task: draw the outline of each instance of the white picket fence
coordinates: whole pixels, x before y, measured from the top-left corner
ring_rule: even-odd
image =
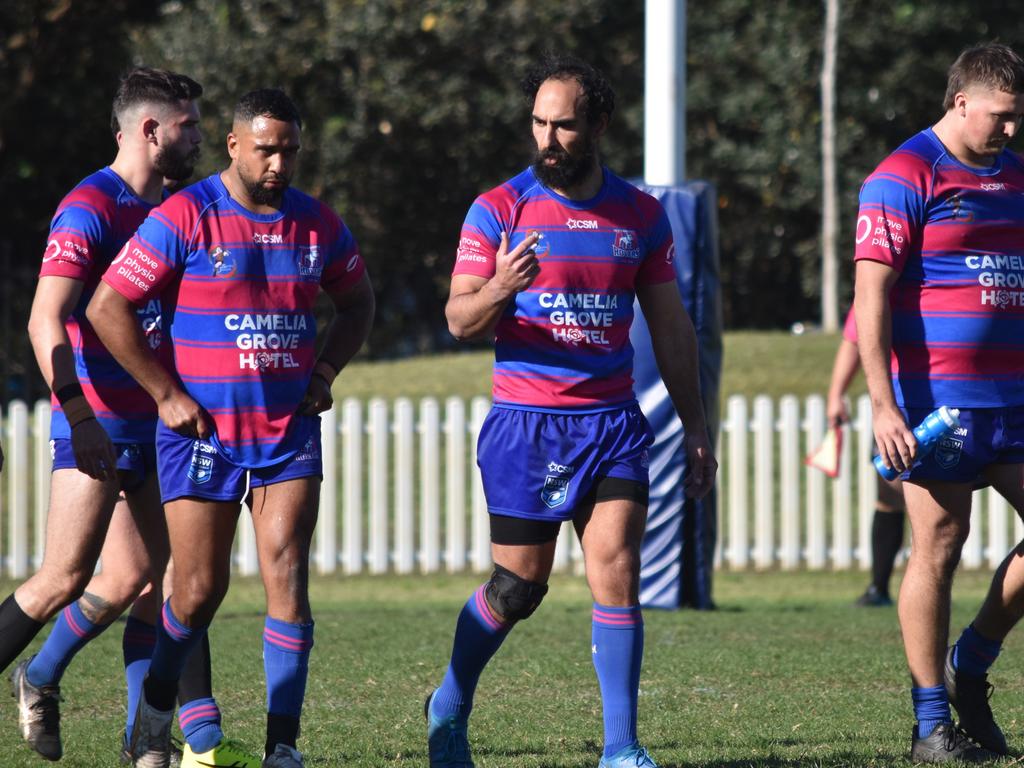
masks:
[[[313,556],[315,569],[322,573],[416,573],[484,571],[491,567],[487,511],[473,447],[490,403],[483,397],[468,402],[452,397],[443,402],[428,397],[416,405],[408,399],[347,400],[323,416],[324,479]],[[801,404],[796,397],[746,399],[736,396],[728,401],[719,442],[719,546],[715,564],[732,569],[769,568],[849,569],[870,567],[870,523],[874,508],[875,475],[869,460],[872,441],[869,403],[865,396],[856,405],[854,422],[846,427],[840,476],[834,480],[803,464],[804,455],[820,442],[825,430],[824,400],[814,395]],[[6,463],[0,476],[0,568],[11,577],[22,578],[41,562],[49,487],[49,403],[40,400],[31,411],[25,403],[14,401],[2,418]],[[962,558],[966,568],[995,567],[1014,542],[1024,538],[1024,526],[999,495],[987,490],[975,494],[976,518]],[[257,573],[257,557],[251,521],[243,514],[236,545],[236,566],[241,574]],[[559,539],[555,562],[556,570],[580,569],[583,556],[568,524]]]

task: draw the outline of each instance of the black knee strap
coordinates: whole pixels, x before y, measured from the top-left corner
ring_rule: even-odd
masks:
[[[490,607],[507,622],[511,623],[528,618],[537,608],[548,590],[548,585],[526,580],[509,570],[496,564],[485,590],[485,596]]]

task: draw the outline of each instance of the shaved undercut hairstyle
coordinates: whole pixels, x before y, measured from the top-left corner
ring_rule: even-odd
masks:
[[[154,104],[170,106],[177,106],[180,101],[192,101],[199,98],[203,92],[202,86],[194,80],[184,75],[166,70],[146,67],[140,67],[131,70],[124,74],[121,80],[112,106],[111,129],[115,137],[120,130],[125,116],[132,109],[143,104]]]
[[[615,98],[613,90],[604,75],[597,69],[581,59],[573,56],[549,53],[528,71],[520,83],[522,92],[532,106],[540,87],[546,80],[553,79],[563,81],[576,80],[582,89],[588,123],[593,124],[602,113],[611,117],[615,107]]]
[[[301,129],[303,123],[297,106],[282,90],[274,88],[263,88],[251,91],[242,96],[235,108],[234,115],[234,121],[240,123],[247,123],[258,117],[267,117],[284,122],[293,122]]]
[[[982,86],[990,89],[1013,94],[1024,94],[1024,59],[1008,46],[1000,43],[991,42],[981,44],[964,50],[949,69],[946,91],[943,106],[947,111],[953,108],[956,94],[964,91],[971,86]]]

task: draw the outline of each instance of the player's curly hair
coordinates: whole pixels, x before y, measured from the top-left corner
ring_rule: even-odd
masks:
[[[946,91],[943,106],[947,111],[953,108],[956,94],[963,91],[972,85],[981,85],[991,89],[1014,94],[1024,94],[1024,59],[1007,45],[995,42],[989,42],[974,46],[963,51],[949,69]]]
[[[175,105],[181,101],[191,101],[200,97],[203,92],[202,86],[194,80],[184,75],[166,70],[147,67],[137,67],[126,72],[122,77],[112,105],[111,124],[112,133],[115,137],[121,129],[121,122],[126,112],[136,106],[146,103],[150,104]]]
[[[284,122],[293,122],[301,129],[302,122],[298,107],[283,90],[275,88],[262,88],[248,92],[242,96],[235,107],[234,116],[235,121],[244,123],[252,121],[255,117],[268,117]]]
[[[564,80],[577,80],[583,91],[587,120],[592,123],[605,113],[610,119],[615,107],[615,95],[605,76],[590,64],[574,56],[554,53],[548,53],[528,71],[521,81],[521,89],[531,105],[542,83],[549,79]]]

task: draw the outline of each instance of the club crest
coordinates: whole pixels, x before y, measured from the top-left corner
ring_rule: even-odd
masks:
[[[558,507],[564,503],[568,496],[568,487],[571,478],[552,475],[547,475],[541,493],[541,498],[543,502],[547,507],[552,508]]]
[[[951,469],[958,465],[961,456],[964,440],[958,437],[948,436],[939,440],[936,445],[934,453],[936,464],[943,469]]]
[[[318,244],[309,246],[298,246],[298,252],[297,263],[299,276],[306,280],[319,280],[322,274],[324,265]]]
[[[622,261],[635,262],[640,260],[640,252],[639,239],[636,232],[632,230],[622,230],[616,229],[614,232],[614,242],[612,248],[612,252],[615,259]]]
[[[214,277],[220,277],[225,278],[233,276],[237,270],[236,260],[229,250],[222,246],[218,245],[212,248],[209,252],[209,258],[212,268],[212,273]]]

